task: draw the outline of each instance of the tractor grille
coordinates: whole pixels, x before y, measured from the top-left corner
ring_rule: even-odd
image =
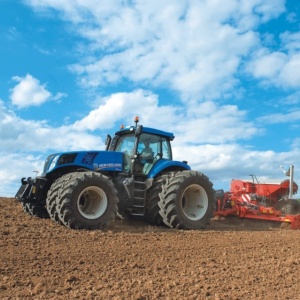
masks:
[[[74,154],[65,154],[60,157],[58,162],[57,165],[61,165],[70,164],[74,162],[77,156],[77,153],[72,153]]]

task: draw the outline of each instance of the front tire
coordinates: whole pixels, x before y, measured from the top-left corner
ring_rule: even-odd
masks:
[[[79,172],[69,174],[71,176],[61,189],[59,199],[57,199],[57,209],[59,218],[64,225],[73,229],[105,229],[108,225],[110,221],[114,219],[117,211],[117,205],[119,201],[117,195],[117,191],[109,178],[99,173],[88,171],[90,172]]]
[[[70,178],[69,174],[67,174],[57,179],[51,186],[47,194],[46,203],[46,207],[49,215],[52,220],[57,223],[62,225],[63,224],[60,219],[59,216],[57,208],[57,203],[60,190],[63,186],[64,182],[65,182]]]
[[[178,173],[173,177],[170,177],[163,186],[162,191],[159,195],[160,199],[159,204],[160,210],[160,214],[162,217],[165,224],[171,228],[186,229],[202,229],[209,223],[212,216],[213,216],[214,204],[214,194],[211,183],[206,176],[199,172],[186,170]]]
[[[32,216],[45,219],[49,218],[49,215],[45,206],[39,203],[35,203],[21,202],[23,210],[28,214]]]

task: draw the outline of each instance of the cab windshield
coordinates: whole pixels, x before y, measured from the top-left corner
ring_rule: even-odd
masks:
[[[135,154],[133,153],[134,149],[135,141],[135,137],[134,133],[130,133],[130,134],[125,135],[120,138],[117,143],[117,145],[115,149],[115,151],[123,152],[126,154],[131,155]]]

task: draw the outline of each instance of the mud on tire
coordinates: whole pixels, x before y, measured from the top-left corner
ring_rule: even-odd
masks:
[[[158,204],[160,208],[159,212],[162,217],[165,224],[171,228],[186,229],[203,229],[210,221],[213,214],[214,206],[214,194],[211,183],[206,176],[199,172],[188,170],[176,173],[174,177],[168,178],[162,188],[162,192],[159,194],[160,200]]]
[[[119,201],[117,195],[117,191],[109,178],[99,173],[88,171],[90,172],[77,172],[68,174],[70,178],[64,184],[59,193],[59,197],[56,203],[56,208],[60,221],[66,226],[73,229],[105,229],[111,220],[115,217],[117,210],[117,204]]]

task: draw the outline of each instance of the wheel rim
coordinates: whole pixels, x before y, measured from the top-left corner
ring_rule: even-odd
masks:
[[[77,206],[79,211],[82,216],[88,219],[96,219],[101,216],[105,212],[108,205],[108,200],[105,192],[100,188],[95,186],[90,186],[92,187],[85,188],[80,194],[77,200]]]
[[[184,213],[187,218],[193,221],[196,221],[201,219],[205,214],[207,210],[208,206],[208,197],[206,192],[204,188],[196,184],[193,184],[186,188],[183,194],[181,206]]]

